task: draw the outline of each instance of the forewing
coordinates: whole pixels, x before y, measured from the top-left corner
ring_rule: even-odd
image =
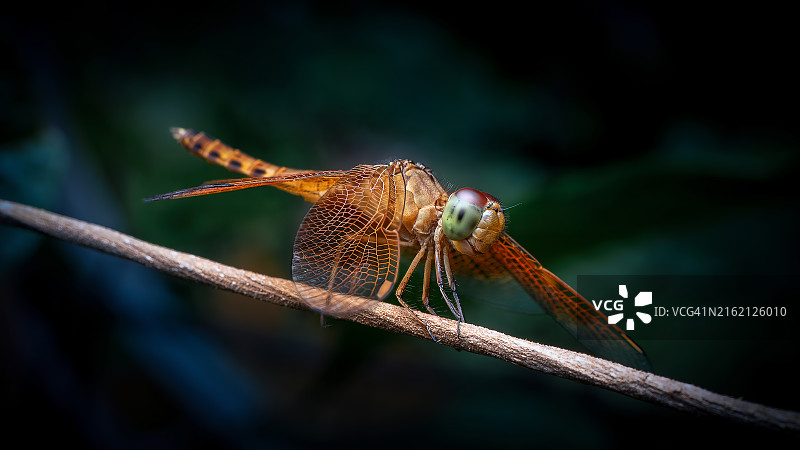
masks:
[[[315,171],[268,177],[241,178],[212,181],[199,186],[175,191],[155,196],[145,199],[146,202],[168,199],[173,199],[205,195],[262,186],[271,185],[305,197],[318,198],[345,173],[341,171]]]
[[[292,268],[293,278],[300,294],[309,306],[326,315],[345,317],[359,311],[365,299],[382,300],[391,292],[397,278],[399,259],[399,237],[397,229],[403,206],[404,190],[396,184],[395,164],[374,166],[362,165],[350,170],[332,186],[308,212],[300,227],[295,240]]]
[[[650,370],[649,362],[642,349],[617,326],[609,324],[606,316],[594,308],[592,304],[552,273],[546,269],[526,250],[504,232],[492,249],[493,256],[523,287],[539,304],[545,311],[553,317],[591,351],[601,357],[619,362],[629,366],[646,370]]]
[[[452,251],[450,255],[450,262],[452,269],[455,274],[464,275],[480,279],[490,279],[494,281],[500,278],[506,278],[510,279],[508,272],[504,266],[495,258],[491,254],[465,255],[457,251]]]

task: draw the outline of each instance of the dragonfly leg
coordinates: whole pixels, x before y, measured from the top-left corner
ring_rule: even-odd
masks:
[[[412,261],[403,278],[400,282],[396,291],[396,295],[398,302],[414,315],[414,316],[426,329],[431,338],[434,342],[438,342],[439,340],[435,338],[427,324],[421,318],[402,298],[402,294],[416,268],[424,255],[431,253],[426,246],[423,246]],[[423,301],[427,308],[427,299],[423,297]],[[426,269],[430,266],[429,262],[426,259]]]
[[[432,264],[434,257],[433,249],[429,248],[425,263],[424,274],[422,301],[427,310],[433,315],[437,315],[435,311],[429,306],[430,292],[431,272]]]
[[[412,275],[422,258],[428,250],[424,245],[418,252],[415,256],[408,268],[404,276],[398,285],[396,292],[396,297],[402,301],[402,295]],[[427,267],[427,261],[426,264]]]
[[[442,240],[440,235],[444,236],[440,228],[437,231],[437,239],[435,239],[435,255],[436,277],[438,287],[449,309],[457,319],[457,334],[460,338],[460,324],[464,321],[463,314],[461,312],[460,303],[455,292],[452,288],[455,285],[452,281],[452,274],[449,269],[449,265],[445,270],[451,273],[448,276],[450,282],[449,286],[455,297],[458,308],[454,307],[454,306],[446,292],[444,287],[445,285],[441,275],[443,263],[444,253],[441,243]],[[449,263],[449,256],[446,261]]]
[[[327,328],[331,326],[327,323],[326,317],[324,314],[320,314],[320,327],[323,328]]]
[[[465,322],[463,313],[457,293],[456,288],[455,279],[453,275],[449,257],[449,251],[446,245],[443,249],[443,262],[446,274],[448,281],[449,287],[454,298],[456,308],[458,312],[457,316],[461,322]]]
[[[426,330],[433,341],[438,343],[440,341],[432,333],[428,325],[408,304],[403,301],[401,297],[398,296],[398,300],[401,305],[406,309],[413,314],[417,321],[423,325],[426,329]]]

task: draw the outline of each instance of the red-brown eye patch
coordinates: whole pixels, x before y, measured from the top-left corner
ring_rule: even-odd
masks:
[[[460,200],[479,207],[479,208],[483,209],[488,202],[487,194],[484,193],[471,188],[461,188],[455,192],[455,196]]]

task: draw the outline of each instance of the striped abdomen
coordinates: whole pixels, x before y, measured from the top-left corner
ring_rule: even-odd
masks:
[[[293,194],[301,196],[308,202],[315,203],[346,172],[342,171],[323,171],[301,170],[278,166],[250,156],[219,141],[211,138],[204,133],[182,128],[171,128],[172,136],[186,149],[209,162],[219,165],[248,176],[252,179],[271,179],[266,182],[248,183],[246,179],[228,180],[206,183],[202,189],[190,195],[203,195],[199,192],[212,193],[213,189],[206,185],[223,183],[229,181],[243,188],[258,185],[270,185]],[[184,193],[179,196],[190,196]],[[228,185],[224,190],[230,190]],[[176,195],[168,198],[178,198]]]
[[[184,147],[192,153],[210,162],[224,167],[232,171],[241,173],[250,177],[268,177],[279,175],[310,172],[309,170],[299,170],[278,166],[250,156],[237,149],[234,149],[217,139],[213,139],[202,132],[197,132],[193,130],[175,127],[171,129],[173,137]]]

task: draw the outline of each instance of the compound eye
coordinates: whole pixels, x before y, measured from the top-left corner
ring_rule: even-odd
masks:
[[[486,195],[479,191],[469,188],[461,188],[450,196],[446,204],[442,217],[442,224],[445,235],[452,240],[462,240],[468,238],[474,231],[481,219],[486,206],[488,202]]]

